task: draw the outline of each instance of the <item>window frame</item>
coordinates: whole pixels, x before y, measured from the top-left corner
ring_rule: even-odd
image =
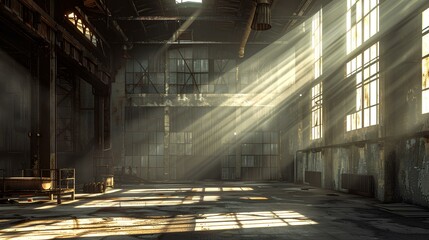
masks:
[[[317,13],[313,15],[312,20],[312,30],[311,34],[313,62],[313,80],[317,80],[322,76],[323,72],[323,12],[321,8]],[[311,89],[311,131],[310,140],[318,140],[323,138],[323,85],[322,81],[316,82]]]
[[[380,118],[380,58],[379,51],[380,45],[378,41],[359,54],[358,54],[347,63],[346,76],[346,80],[355,80],[355,107],[354,111],[346,116],[346,131],[348,132],[369,127],[378,125]]]
[[[422,75],[421,86],[421,108],[422,114],[429,114],[429,7],[422,12],[422,54],[421,71]]]

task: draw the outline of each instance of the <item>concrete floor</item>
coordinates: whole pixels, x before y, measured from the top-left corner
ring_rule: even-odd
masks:
[[[429,240],[429,215],[422,209],[410,208],[413,213],[406,217],[385,211],[375,200],[358,196],[302,186],[277,182],[198,182],[200,183],[123,185],[104,194],[77,194],[77,201],[65,200],[62,205],[57,205],[55,201],[48,202],[43,198],[34,198],[32,203],[24,199],[15,204],[0,204],[0,239],[160,239],[164,240],[215,239],[252,239],[256,240],[295,239],[304,240],[343,239],[347,240],[362,239]],[[401,206],[398,210],[406,211]]]

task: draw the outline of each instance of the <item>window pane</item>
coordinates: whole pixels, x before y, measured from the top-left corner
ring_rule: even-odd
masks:
[[[371,61],[377,59],[378,57],[378,43],[374,44],[371,48]]]
[[[351,52],[352,50],[352,40],[351,31],[348,31],[347,34],[347,54]]]
[[[376,74],[377,72],[377,65],[379,64],[375,63],[371,65],[370,68],[370,76],[372,76]]]
[[[361,21],[357,23],[357,34],[356,32],[357,38],[357,47],[361,45],[362,43],[362,21]]]
[[[370,8],[370,4],[369,0],[363,0],[364,6],[364,15],[367,15],[369,12]]]
[[[351,62],[348,62],[347,65],[347,76],[348,76],[352,73],[351,68]]]
[[[356,64],[358,65],[356,66],[358,70],[362,68],[362,55],[361,54],[355,59],[357,59],[357,63]]]
[[[356,92],[356,111],[360,111],[362,108],[362,88],[358,88]]]
[[[422,92],[422,112],[425,113],[429,113],[429,90],[426,90]]]
[[[362,83],[362,73],[360,70],[358,73],[357,71],[356,78],[356,85],[360,85],[358,84]]]
[[[378,30],[378,12],[377,10],[373,10],[371,13],[370,22],[371,20],[371,32],[370,36],[372,36],[376,34]]]
[[[368,40],[370,36],[370,21],[369,16],[366,16],[364,19],[364,41]]]
[[[422,26],[422,30],[424,30],[424,29],[429,27],[429,9],[427,9],[421,14],[423,15],[422,18],[422,22],[423,22]]]
[[[357,119],[356,126],[358,128],[362,128],[362,112],[358,112],[356,115],[356,121]]]
[[[362,2],[363,1],[359,0],[356,5],[356,21],[359,22],[362,18]]]
[[[427,34],[423,36],[422,43],[422,56],[425,56],[429,54],[429,34]]]
[[[347,11],[347,24],[346,22],[347,29],[350,29],[351,27],[351,11],[349,11],[351,10]]]
[[[370,120],[369,122],[370,118],[370,113],[369,109],[364,109],[364,127],[366,127],[370,126]]]
[[[364,51],[364,62],[363,64],[364,66],[369,63],[370,59],[370,53],[369,49],[368,49]]]
[[[349,115],[347,116],[346,125],[346,131],[350,131],[351,129],[351,116]]]
[[[377,81],[372,81],[370,84],[370,105],[374,105],[378,103],[377,94],[378,96],[377,87]]]
[[[369,85],[367,84],[365,85],[364,86],[364,108],[366,108],[370,106],[369,103],[370,98],[369,97]]]
[[[422,59],[422,89],[424,89],[429,88],[429,57]]]
[[[370,8],[372,9],[378,5],[378,0],[372,0],[370,1],[371,3],[371,7]]]
[[[351,30],[352,38],[351,46],[353,50],[354,49],[356,48],[357,36],[356,31],[357,33],[356,28],[356,26],[353,26]]]
[[[368,79],[370,75],[369,74],[369,68],[368,67],[364,69],[364,80],[367,80]]]
[[[352,72],[355,72],[356,70],[356,58],[354,58],[351,62]]]
[[[375,106],[371,108],[371,125],[376,125],[378,122],[378,106]]]
[[[428,91],[429,85],[429,57],[425,57],[427,58],[422,59],[422,113],[429,113],[429,89]],[[424,57],[428,55],[429,53],[429,34],[425,34],[422,38],[422,56]],[[422,13],[422,30],[426,30],[426,32],[429,25],[429,8]]]

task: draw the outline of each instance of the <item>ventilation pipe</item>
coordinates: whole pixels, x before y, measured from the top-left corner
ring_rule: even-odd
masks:
[[[259,31],[267,30],[271,28],[271,5],[274,0],[253,0],[252,3],[252,7],[250,13],[243,36],[241,42],[239,50],[239,58],[244,58],[245,48],[252,29]]]
[[[251,27],[253,30],[262,31],[267,30],[271,28],[271,7],[272,1],[270,0],[257,0],[257,5],[256,10]]]
[[[257,5],[256,2],[252,1],[252,7],[250,13],[249,18],[247,22],[245,30],[240,44],[239,53],[239,58],[243,58],[244,57],[245,47],[247,43],[251,30],[252,30],[251,27],[256,10]]]

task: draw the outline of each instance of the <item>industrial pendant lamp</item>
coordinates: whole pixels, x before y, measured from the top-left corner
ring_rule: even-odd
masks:
[[[262,31],[267,30],[271,28],[271,4],[272,0],[256,0],[257,3],[256,10],[251,27],[253,30]]]

